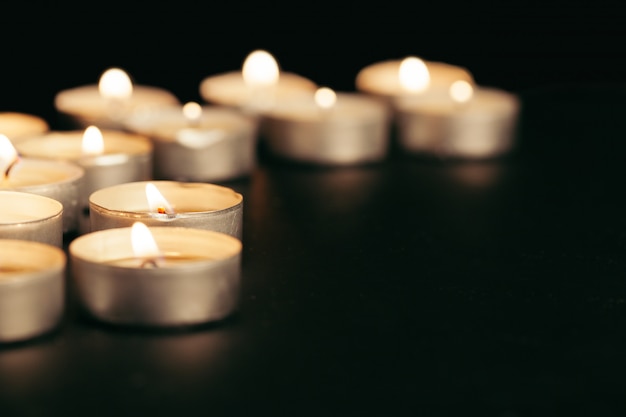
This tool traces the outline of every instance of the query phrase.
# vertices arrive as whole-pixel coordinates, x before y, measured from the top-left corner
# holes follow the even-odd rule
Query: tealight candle
[[[90,208],[91,230],[96,231],[105,229],[130,226],[137,220],[149,226],[168,226],[187,227],[211,230],[224,233],[242,239],[243,205],[243,196],[229,188],[217,185],[204,183],[187,183],[171,181],[143,181],[116,185],[95,191],[90,198]]]
[[[0,190],[20,191],[39,195],[57,200],[63,205],[63,233],[78,231],[79,217],[78,203],[83,183],[84,170],[76,164],[68,162],[43,159],[18,157],[17,151],[8,138],[0,133],[0,171],[3,178],[0,182]]]
[[[357,91],[369,94],[388,100],[400,96],[422,93],[427,88],[430,93],[446,93],[454,81],[461,80],[474,83],[473,77],[469,71],[462,67],[441,62],[423,60],[413,56],[409,56],[403,59],[382,61],[366,66],[358,72],[355,83]],[[427,78],[427,84],[422,81],[425,74]]]
[[[0,239],[0,341],[5,343],[23,341],[52,331],[59,323],[63,315],[65,296],[65,278],[66,256],[63,250],[57,247],[38,242],[10,239]]]
[[[110,68],[103,72],[97,85],[84,85],[63,90],[56,94],[54,101],[55,108],[70,120],[75,127],[82,128],[93,125],[106,129],[122,129],[122,124],[125,117],[137,110],[165,105],[179,104],[177,97],[169,91],[162,88],[152,86],[133,84],[129,75],[122,68]]]
[[[154,147],[153,164],[155,179],[187,181],[216,182],[236,179],[249,175],[256,165],[257,125],[254,120],[233,109],[216,106],[202,106],[194,102],[189,102],[182,106],[167,106],[135,113],[126,120],[126,130],[150,137]]]
[[[326,87],[322,87],[312,94],[279,103],[265,114],[265,137],[268,148],[274,155],[301,162],[332,165],[341,165],[365,163],[380,161],[386,156],[388,149],[390,116],[387,107],[377,100],[359,93],[337,93]]]
[[[17,141],[22,137],[34,134],[40,134],[49,131],[49,125],[43,118],[31,114],[16,112],[0,112],[0,133],[8,137],[13,141]]]
[[[235,107],[251,114],[257,115],[272,107],[282,100],[314,91],[316,87],[315,83],[305,77],[289,72],[281,72],[275,59],[269,52],[262,50],[255,50],[246,57],[241,71],[233,71],[214,75],[204,78],[200,85],[200,95],[206,102],[214,104]]]
[[[398,98],[394,101],[399,145],[407,152],[432,156],[467,159],[482,159],[496,157],[511,151],[515,143],[515,134],[520,104],[518,98],[513,94],[495,88],[475,87],[464,81],[458,81],[452,85],[448,95],[432,95]]]
[[[0,239],[15,239],[40,242],[62,248],[63,242],[63,226],[62,217],[63,207],[61,203],[53,199],[39,195],[15,191],[0,191],[0,235]]]
[[[101,130],[93,125],[84,130],[53,131],[37,136],[33,136],[18,142],[15,146],[19,153],[25,157],[42,158],[61,160],[77,164],[84,170],[84,178],[79,201],[79,211],[87,210],[89,206],[89,195],[96,190],[117,184],[136,181],[148,180],[152,178],[152,144],[147,137],[132,133],[113,130]],[[84,231],[88,230],[89,216],[86,214],[81,217],[82,223],[80,227]]]
[[[130,227],[106,229],[82,235],[71,242],[69,246],[72,276],[80,303],[86,312],[98,320],[119,325],[144,326],[186,326],[221,320],[232,314],[237,309],[239,297],[242,241],[231,236],[214,231],[181,227],[149,227],[139,221]]]

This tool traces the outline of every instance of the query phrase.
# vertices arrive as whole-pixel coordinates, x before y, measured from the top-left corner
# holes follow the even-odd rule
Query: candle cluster
[[[299,75],[281,71],[273,55],[261,50],[250,53],[240,70],[209,76],[199,83],[199,94],[206,103],[181,103],[175,95],[162,88],[134,84],[128,74],[118,67],[103,72],[97,85],[80,86],[59,92],[54,99],[55,108],[73,126],[73,130],[52,130],[46,121],[33,115],[10,112],[0,114],[0,308],[0,342],[19,341],[51,331],[63,317],[65,274],[74,282],[80,304],[93,318],[118,325],[171,326],[191,325],[224,319],[237,309],[240,280],[243,220],[243,196],[218,183],[251,176],[257,163],[257,148],[261,140],[273,156],[307,164],[338,166],[381,162],[388,156],[392,129],[396,128],[399,147],[408,153],[451,158],[493,158],[512,150],[519,103],[513,94],[476,85],[470,72],[460,67],[412,57],[373,64],[357,73],[355,92],[336,91]]]

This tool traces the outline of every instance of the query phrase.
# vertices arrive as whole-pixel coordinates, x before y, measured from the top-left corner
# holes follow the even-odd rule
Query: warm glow
[[[194,102],[188,102],[182,107],[182,111],[185,118],[190,121],[197,121],[201,117],[202,113],[202,108],[198,103]]]
[[[322,87],[317,89],[315,93],[314,97],[316,104],[322,108],[326,109],[330,108],[335,105],[336,99],[336,93],[331,89],[327,87]]]
[[[166,214],[172,214],[174,211],[169,203],[156,187],[153,183],[147,183],[145,189],[149,208],[151,213]]]
[[[402,87],[411,92],[422,92],[428,88],[430,81],[430,75],[427,67],[424,61],[416,57],[407,57],[401,62],[398,74],[400,83]]]
[[[245,83],[251,86],[269,86],[277,83],[279,76],[279,70],[277,62],[271,54],[263,50],[256,50],[249,54],[244,63],[242,69],[242,75]]]
[[[10,169],[12,165],[16,163],[18,159],[18,154],[16,150],[11,142],[6,135],[0,134],[0,173],[7,174]]]
[[[93,125],[86,128],[83,135],[82,146],[82,150],[84,155],[101,155],[104,151],[104,147],[103,136],[99,128]]]
[[[139,222],[134,222],[131,228],[131,243],[135,257],[144,261],[143,265],[149,263],[155,263],[157,259],[161,256],[161,254],[152,234],[147,226],[143,223]]]
[[[98,88],[102,97],[114,99],[128,99],[132,94],[133,88],[131,80],[125,71],[119,68],[110,68],[104,72],[100,78]]]
[[[472,85],[468,82],[463,80],[458,80],[453,83],[450,88],[449,91],[451,97],[455,102],[462,103],[466,103],[472,98],[473,94],[473,89]]]

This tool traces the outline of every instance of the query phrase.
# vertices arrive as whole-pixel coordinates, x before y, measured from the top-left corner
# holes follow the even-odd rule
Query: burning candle
[[[79,222],[78,202],[83,184],[84,170],[76,164],[68,162],[34,158],[18,157],[17,151],[9,139],[5,136],[0,134],[0,170],[2,177],[0,181],[0,190],[20,191],[39,195],[59,201],[63,207],[63,233],[70,233],[78,230]]]
[[[257,125],[254,120],[233,109],[216,106],[202,106],[194,102],[189,102],[182,106],[166,106],[141,112],[137,112],[128,118],[125,125],[126,130],[147,136],[151,139],[154,149],[153,178],[158,179],[184,181],[217,182],[231,180],[248,176],[256,165]]]
[[[286,72],[281,72],[275,59],[269,52],[262,50],[255,50],[247,56],[240,71],[233,71],[207,77],[200,83],[200,95],[206,101],[214,104],[235,107],[251,114],[260,114],[269,109],[282,100],[314,91],[316,87],[315,83],[297,74]]]
[[[144,181],[116,185],[95,191],[90,198],[91,231],[122,227],[128,227],[138,220],[149,226],[172,226],[205,229],[223,233],[242,239],[243,207],[243,196],[229,188],[217,185],[204,183],[187,183],[171,181]]]
[[[60,91],[54,98],[54,106],[60,113],[68,118],[75,127],[83,128],[93,125],[106,129],[122,129],[123,120],[130,114],[140,109],[156,107],[163,105],[179,104],[179,100],[170,92],[164,89],[151,86],[134,84],[128,74],[122,68],[109,68],[101,74],[98,84],[80,86]]]
[[[390,114],[386,106],[377,100],[360,93],[336,93],[328,87],[322,87],[310,95],[283,101],[265,114],[265,136],[269,151],[278,156],[302,162],[329,165],[342,165],[377,162],[383,159],[388,152]]]
[[[394,100],[399,145],[405,150],[412,153],[450,158],[458,158],[479,159],[496,157],[511,151],[515,143],[515,134],[520,104],[518,98],[513,94],[493,88],[476,87],[462,79],[452,84],[448,94],[418,96],[410,97],[399,97]]]
[[[0,191],[0,228],[0,239],[15,239],[39,242],[59,247],[63,246],[63,226],[62,217],[63,207],[61,203],[51,198],[29,193],[14,191]]]
[[[96,190],[117,184],[152,179],[152,144],[147,137],[132,133],[113,130],[101,130],[95,126],[90,126],[84,130],[60,131],[52,131],[39,136],[32,136],[19,142],[15,146],[19,153],[25,157],[42,158],[61,160],[77,164],[84,170],[84,179],[79,200],[79,211],[86,211],[81,217],[80,229],[87,232],[89,221],[88,209],[89,205],[89,195]]]
[[[43,118],[29,114],[17,112],[0,112],[0,133],[8,137],[13,141],[17,141],[22,137],[34,134],[40,134],[49,131],[49,125]]]
[[[237,309],[239,297],[242,241],[231,236],[213,231],[182,227],[149,227],[139,221],[130,227],[114,228],[88,233],[77,238],[70,243],[69,248],[73,279],[76,285],[79,300],[84,310],[98,320],[120,325],[143,326],[188,326],[224,319]]]
[[[361,92],[373,95],[387,101],[395,97],[407,95],[422,94],[427,90],[431,93],[440,94],[448,91],[453,82],[460,80],[474,83],[471,73],[463,67],[440,62],[426,61],[414,56],[410,56],[400,60],[388,60],[368,65],[359,71],[356,78],[356,89]]]
[[[25,240],[5,239],[0,239],[0,341],[5,343],[23,341],[52,331],[58,324],[62,318],[64,306],[66,256],[62,249],[43,243]]]

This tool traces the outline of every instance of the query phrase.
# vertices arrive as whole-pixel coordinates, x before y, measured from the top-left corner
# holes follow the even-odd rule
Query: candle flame
[[[472,97],[474,91],[472,85],[468,82],[464,80],[457,80],[450,86],[449,93],[453,100],[458,103],[465,103],[469,101]]]
[[[194,102],[188,102],[182,107],[182,111],[184,116],[188,121],[193,122],[198,121],[202,114],[202,107],[198,103]]]
[[[427,67],[424,61],[416,57],[407,57],[401,62],[398,74],[400,83],[402,87],[411,92],[416,93],[422,92],[428,88],[430,81],[430,75]]]
[[[324,109],[328,109],[334,106],[336,101],[336,93],[331,89],[327,87],[321,87],[316,90],[314,97],[316,104],[320,107]]]
[[[87,127],[83,133],[82,146],[82,150],[84,155],[101,155],[104,151],[104,144],[103,137],[102,133],[98,127],[92,125]]]
[[[153,183],[147,183],[145,189],[149,208],[151,213],[162,215],[170,215],[174,214],[174,210],[170,204],[160,192],[157,188]]]
[[[19,161],[19,157],[17,152],[15,148],[12,143],[6,135],[0,134],[0,170],[3,174],[4,178],[8,177],[10,171],[13,166]]]
[[[277,62],[269,52],[262,50],[255,50],[249,54],[243,64],[242,71],[244,82],[250,86],[269,86],[274,85],[277,83],[279,76],[279,70]]]
[[[141,266],[157,266],[156,261],[161,257],[161,253],[152,234],[147,226],[143,223],[139,222],[134,222],[131,228],[131,244],[135,257],[142,260]]]
[[[110,68],[101,75],[98,86],[101,96],[105,98],[116,99],[127,99],[131,97],[133,89],[132,83],[127,73],[123,70],[119,68]]]

